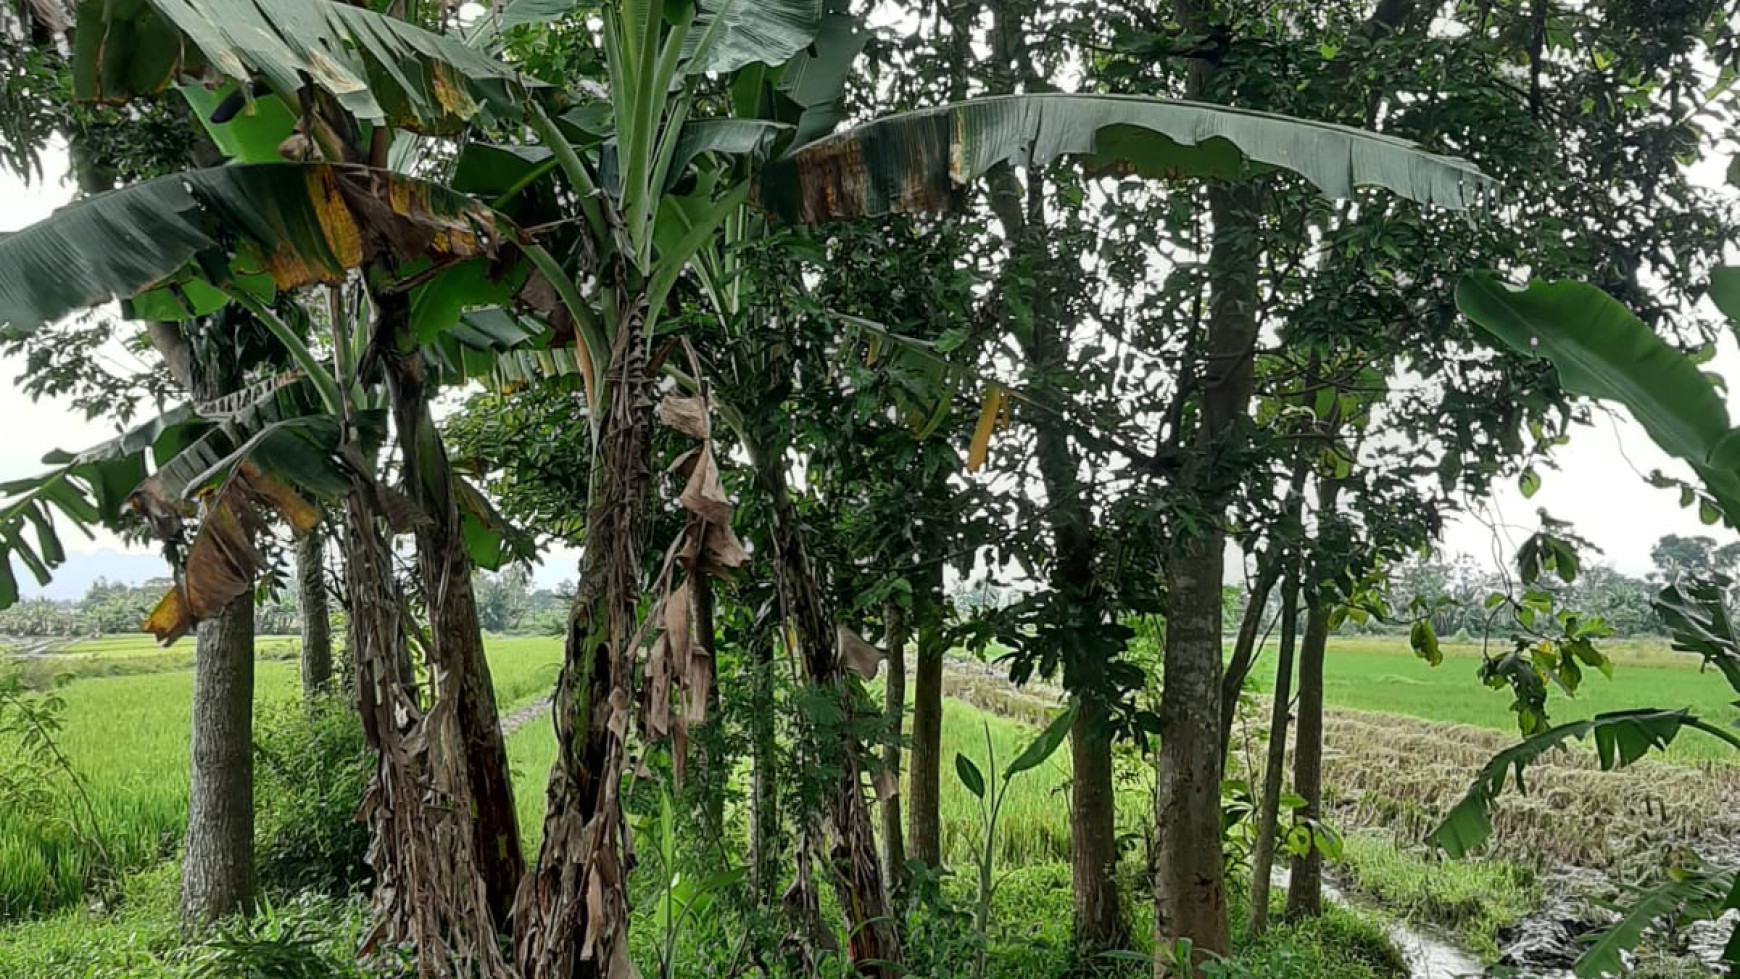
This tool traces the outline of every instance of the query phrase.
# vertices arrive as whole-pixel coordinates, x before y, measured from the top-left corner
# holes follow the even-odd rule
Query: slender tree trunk
[[[234,601],[216,616],[198,624],[195,657],[188,825],[184,851],[180,912],[183,924],[200,925],[222,916],[247,910],[253,898],[252,709],[254,678],[254,612],[251,592]]]
[[[379,339],[404,463],[405,489],[420,514],[415,525],[419,572],[430,621],[433,663],[457,676],[455,709],[471,784],[471,821],[492,915],[500,928],[507,925],[524,866],[506,753],[472,585],[473,568],[463,537],[454,475],[431,413],[423,356],[409,329],[407,296],[378,297],[383,337]]]
[[[851,960],[861,974],[898,975],[900,955],[899,939],[884,886],[872,820],[863,785],[863,748],[854,735],[843,725],[833,730],[813,730],[808,740],[815,756],[812,762],[838,771],[834,787],[827,800],[830,843],[827,866],[841,910]],[[778,452],[750,450],[759,481],[772,503],[775,564],[783,602],[796,634],[809,683],[845,708],[845,680],[834,626],[820,594],[800,522],[792,502]]]
[[[298,602],[301,620],[301,639],[300,660],[302,693],[304,700],[311,700],[328,691],[333,671],[330,613],[325,579],[323,534],[317,529],[302,536],[296,543]]]
[[[1323,674],[1328,632],[1328,605],[1313,593],[1308,593],[1306,627],[1300,654],[1298,712],[1294,758],[1294,792],[1305,800],[1299,814],[1303,819],[1318,820],[1322,814]],[[1288,919],[1321,915],[1322,860],[1315,846],[1302,857],[1294,857],[1291,862],[1287,909]]]
[[[910,856],[933,868],[941,866],[940,837],[940,820],[942,685],[945,645],[940,627],[928,618],[918,629],[914,683],[912,747],[908,782],[910,795],[909,830]]]
[[[886,666],[885,671],[885,719],[887,735],[883,748],[881,781],[883,865],[887,878],[885,884],[892,901],[898,901],[906,886],[906,859],[902,824],[901,767],[901,746],[904,730],[906,691],[905,649],[908,641],[906,612],[892,600],[884,605]]]
[[[1231,474],[1229,456],[1241,441],[1252,390],[1257,278],[1256,190],[1248,185],[1210,188],[1209,197],[1215,235],[1209,258],[1211,298],[1201,379],[1202,419],[1190,460],[1180,478],[1182,488],[1202,504],[1205,530],[1186,542],[1168,564],[1167,631],[1159,715],[1163,734],[1156,788],[1156,824],[1162,828],[1155,856],[1155,974],[1164,976],[1172,968],[1164,951],[1180,939],[1189,939],[1197,952],[1224,956],[1231,949],[1221,842],[1220,780],[1223,768],[1220,696],[1222,691],[1221,606],[1225,536],[1221,523]],[[1192,29],[1200,28],[1201,12],[1182,4],[1181,17]],[[1193,68],[1192,93],[1201,94],[1204,76]]]
[[[1253,585],[1241,620],[1232,655],[1228,660],[1222,680],[1221,697],[1221,754],[1224,760],[1229,751],[1240,695],[1258,652],[1257,645],[1269,596],[1279,575],[1279,564],[1275,549],[1259,558],[1257,578]]]
[[[773,908],[778,895],[782,844],[781,819],[779,809],[775,712],[773,638],[770,624],[759,620],[751,626],[750,645],[753,672],[750,729],[752,762],[750,794],[750,874],[757,905],[763,908]]]
[[[633,670],[650,479],[651,393],[641,309],[622,310],[610,364],[602,376],[612,379],[601,421],[579,585],[568,623],[564,660],[552,709],[557,755],[549,776],[542,841],[535,868],[524,877],[515,906],[515,957],[524,979],[574,979],[628,975],[626,879],[631,868],[618,788],[627,762],[626,741],[633,701]]]
[[[1297,624],[1297,585],[1290,577],[1283,585],[1280,645],[1277,664],[1263,786],[1259,804],[1257,834],[1254,846],[1253,872],[1248,913],[1248,934],[1254,938],[1266,931],[1279,810],[1279,797],[1283,785]]]

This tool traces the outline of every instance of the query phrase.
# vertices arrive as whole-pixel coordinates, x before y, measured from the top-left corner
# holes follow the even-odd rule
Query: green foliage
[[[285,894],[311,889],[330,894],[345,894],[359,889],[367,880],[368,827],[356,819],[372,765],[358,717],[347,696],[333,695],[302,703],[281,702],[267,705],[255,719],[256,858],[260,885]]]

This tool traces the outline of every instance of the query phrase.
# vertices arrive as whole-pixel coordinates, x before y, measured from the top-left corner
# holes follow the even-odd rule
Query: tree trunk
[[[184,853],[180,913],[183,924],[196,925],[249,909],[253,895],[252,707],[254,679],[254,612],[251,591],[224,608],[216,617],[198,624],[195,657],[188,822]]]
[[[1187,938],[1198,953],[1226,955],[1230,948],[1221,841],[1220,778],[1223,766],[1220,705],[1222,674],[1220,631],[1225,534],[1221,524],[1232,474],[1230,456],[1241,441],[1253,384],[1253,357],[1256,338],[1257,263],[1256,192],[1249,184],[1209,189],[1214,235],[1208,262],[1211,294],[1201,379],[1202,421],[1179,483],[1202,505],[1205,530],[1185,543],[1168,565],[1167,631],[1159,715],[1163,733],[1156,792],[1156,823],[1162,830],[1155,858],[1155,974],[1164,976],[1171,968],[1164,950]],[[1201,28],[1202,12],[1183,2],[1180,17],[1192,30]],[[1202,94],[1207,68],[1193,65],[1191,94]]]
[[[1090,692],[1082,695],[1071,729],[1070,743],[1072,760],[1070,827],[1074,934],[1078,958],[1102,950],[1127,946],[1128,936],[1116,887],[1117,854],[1115,824],[1116,804],[1109,712],[1104,701]]]
[[[1241,620],[1232,655],[1226,665],[1221,688],[1221,755],[1224,760],[1230,749],[1233,727],[1236,720],[1239,698],[1258,652],[1257,646],[1268,599],[1279,574],[1280,561],[1276,558],[1277,549],[1272,548],[1259,559],[1257,578],[1252,587],[1248,602]]]
[[[302,693],[304,700],[311,700],[329,691],[333,668],[330,616],[324,566],[324,535],[317,529],[304,535],[296,541],[298,603],[301,620],[301,638],[300,661]]]
[[[696,748],[699,776],[691,775],[692,792],[696,795],[694,808],[702,840],[724,843],[724,793],[733,772],[727,758],[716,754],[719,747],[717,736],[722,703],[717,671],[715,598],[711,573],[703,571],[687,577],[692,638],[691,659],[698,658],[704,665],[706,690],[706,720],[687,734]]]
[[[940,837],[940,820],[942,685],[945,644],[939,625],[927,620],[920,625],[917,637],[913,700],[912,747],[908,780],[910,796],[909,829],[910,856],[932,868],[941,866]]]
[[[1321,782],[1323,735],[1323,673],[1328,632],[1328,606],[1313,590],[1307,594],[1307,623],[1300,654],[1298,712],[1294,758],[1294,792],[1305,800],[1299,814],[1302,819],[1315,820],[1321,818]],[[1287,909],[1288,919],[1321,915],[1322,860],[1314,845],[1303,857],[1293,857],[1291,864]]]
[[[885,670],[885,719],[887,733],[883,748],[881,784],[883,863],[887,893],[897,903],[907,883],[906,862],[902,825],[901,766],[901,745],[904,729],[906,690],[905,648],[908,640],[906,612],[890,600],[884,607],[886,665]]]
[[[1190,541],[1187,553],[1174,559],[1168,571],[1167,630],[1160,712],[1163,735],[1156,793],[1156,824],[1160,830],[1155,862],[1156,953],[1183,937],[1191,940],[1195,950],[1224,956],[1230,949],[1224,882],[1220,801],[1220,618],[1223,536],[1217,526]],[[1165,972],[1157,958],[1157,975]]]
[[[628,969],[626,880],[632,867],[618,792],[627,761],[626,740],[633,707],[633,673],[650,477],[652,385],[647,373],[643,312],[633,308],[621,311],[611,362],[602,376],[612,379],[599,435],[579,585],[568,623],[563,662],[552,709],[557,755],[550,772],[542,841],[535,867],[523,879],[515,906],[515,957],[524,979],[575,979],[626,975]]]
[[[404,488],[418,512],[415,529],[419,571],[431,632],[433,663],[457,676],[455,711],[471,784],[471,824],[475,834],[477,859],[487,888],[489,908],[499,928],[506,928],[524,866],[506,752],[472,586],[472,565],[463,537],[453,473],[442,440],[431,415],[423,356],[408,328],[408,298],[400,294],[377,297],[384,336],[378,334],[403,460]]]
[[[753,671],[750,728],[752,762],[750,796],[750,874],[757,907],[772,908],[777,898],[782,837],[777,786],[777,751],[775,715],[773,638],[771,625],[759,618],[751,627],[750,644]]]
[[[812,730],[806,739],[813,754],[809,762],[838,772],[827,800],[830,843],[827,866],[839,904],[851,960],[862,975],[898,975],[901,949],[883,883],[870,810],[865,797],[862,746],[844,724],[832,730]],[[848,710],[846,682],[833,623],[821,596],[801,526],[781,467],[782,453],[750,449],[758,479],[772,504],[775,566],[783,603],[795,632],[809,684]]]
[[[1280,646],[1277,664],[1263,786],[1259,804],[1257,834],[1254,846],[1253,872],[1248,913],[1248,933],[1253,939],[1263,934],[1268,924],[1268,908],[1279,811],[1279,798],[1283,783],[1296,637],[1298,588],[1291,576],[1283,585]]]

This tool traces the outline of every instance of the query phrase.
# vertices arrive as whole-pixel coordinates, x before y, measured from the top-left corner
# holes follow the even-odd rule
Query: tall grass
[[[191,712],[192,672],[185,667],[134,675],[76,678],[60,691],[67,704],[57,742],[86,785],[105,847],[118,874],[140,869],[175,853],[184,830],[189,774],[188,740]],[[0,919],[33,915],[78,902],[100,863],[96,847],[51,814],[0,812]],[[551,691],[562,651],[558,639],[490,638],[486,643],[498,702],[505,710]],[[296,698],[299,689],[296,663],[281,660],[285,639],[267,637],[257,643],[256,709]],[[137,654],[142,644],[126,637],[102,640],[90,663],[151,663],[156,658]],[[523,812],[529,798],[535,798],[541,814],[544,763],[525,767],[536,790],[521,789],[519,803]],[[169,655],[191,657],[191,642]],[[542,729],[548,742],[548,725],[533,723],[527,730]]]
[[[77,680],[61,692],[67,704],[57,742],[86,785],[105,848],[118,873],[145,867],[174,851],[184,826],[189,772],[188,744],[191,709],[192,673],[176,672],[137,676]],[[33,914],[77,901],[87,880],[100,862],[95,845],[43,813],[0,813],[0,917]],[[256,705],[293,696],[297,688],[294,664],[267,661],[257,666]]]

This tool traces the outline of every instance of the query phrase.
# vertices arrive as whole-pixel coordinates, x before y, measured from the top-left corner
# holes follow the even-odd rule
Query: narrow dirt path
[[[500,722],[503,738],[508,736],[549,711],[552,701],[549,695],[514,709],[502,715]]]

